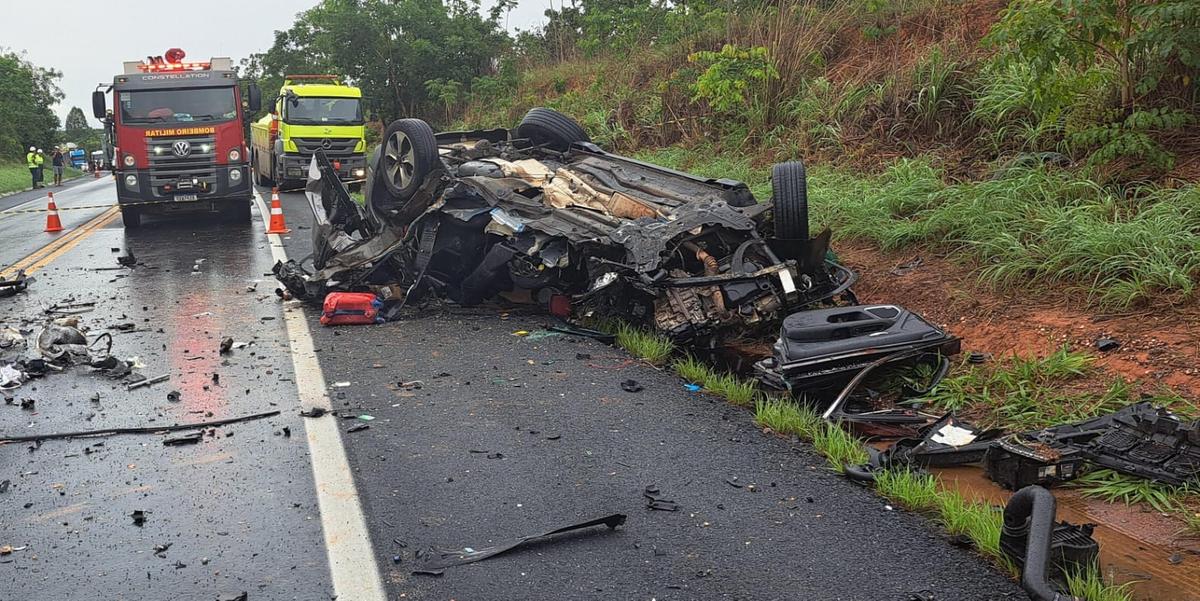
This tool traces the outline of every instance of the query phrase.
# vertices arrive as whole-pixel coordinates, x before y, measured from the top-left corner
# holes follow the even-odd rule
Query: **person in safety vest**
[[[40,187],[45,187],[43,183],[44,181],[44,169],[43,165],[45,161],[44,151],[38,147],[36,156],[34,158],[37,169],[37,180]]]
[[[35,189],[40,187],[39,182],[39,169],[38,156],[36,153],[36,147],[30,146],[26,158],[27,166],[31,174],[32,186]]]

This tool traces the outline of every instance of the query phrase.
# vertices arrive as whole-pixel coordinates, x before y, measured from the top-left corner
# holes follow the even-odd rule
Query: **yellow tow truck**
[[[251,125],[251,160],[257,184],[277,186],[284,189],[301,187],[306,179],[311,156],[319,149],[323,150],[334,165],[343,181],[361,180],[365,176],[366,148],[362,95],[359,88],[345,85],[337,75],[287,75],[270,113]]]

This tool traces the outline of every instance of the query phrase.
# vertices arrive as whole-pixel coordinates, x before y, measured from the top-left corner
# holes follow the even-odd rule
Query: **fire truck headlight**
[[[154,154],[158,155],[163,153],[165,150],[165,148],[161,146],[154,146],[153,149]]]
[[[353,176],[356,177],[360,178],[365,176],[365,169],[359,168],[353,170]]]
[[[127,153],[123,158],[123,162],[126,167],[133,167],[135,164],[135,157]]]
[[[235,184],[241,180],[242,174],[240,169],[234,169],[229,172],[229,178],[231,182]]]
[[[235,148],[230,150],[228,154],[228,160],[232,162],[236,162],[240,160],[241,156],[239,150]]]
[[[136,175],[130,174],[125,177],[125,183],[127,187],[132,188],[137,188],[138,180]]]

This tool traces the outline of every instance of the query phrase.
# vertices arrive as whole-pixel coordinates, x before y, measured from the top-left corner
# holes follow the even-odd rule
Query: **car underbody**
[[[294,296],[319,300],[330,291],[369,291],[390,286],[393,309],[438,296],[467,306],[501,295],[521,295],[563,317],[617,318],[664,333],[676,342],[699,344],[761,335],[777,328],[783,315],[848,295],[855,274],[829,259],[829,231],[810,239],[804,222],[801,236],[782,237],[772,215],[776,202],[758,202],[745,184],[731,180],[702,178],[606,152],[585,140],[548,136],[523,122],[519,128],[435,134],[435,156],[421,158],[420,132],[401,129],[369,161],[363,206],[354,202],[324,155],[315,155],[305,190],[316,218],[312,264],[280,264],[275,271]]]

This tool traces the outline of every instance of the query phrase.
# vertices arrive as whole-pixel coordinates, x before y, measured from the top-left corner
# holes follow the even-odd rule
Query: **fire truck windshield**
[[[314,125],[357,125],[363,122],[359,99],[350,98],[299,97],[292,95],[285,103],[285,112],[284,119],[287,123],[299,125],[305,124]]]
[[[120,123],[125,124],[146,124],[170,122],[208,122],[229,120],[238,117],[233,87],[193,88],[187,89],[119,91]]]

